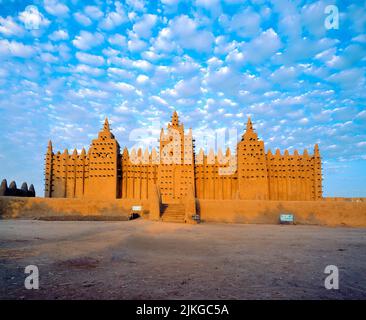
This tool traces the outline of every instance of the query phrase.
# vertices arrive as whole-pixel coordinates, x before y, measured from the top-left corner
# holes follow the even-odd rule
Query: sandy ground
[[[62,221],[0,220],[0,299],[7,299],[366,299],[366,229],[344,228],[331,228],[312,226],[295,226],[212,224],[190,225],[154,222],[140,219],[126,222]],[[26,290],[24,286],[24,267],[31,264],[37,265],[40,273],[40,290]],[[324,286],[324,268],[330,264],[338,266],[340,273],[339,290],[326,290]]]

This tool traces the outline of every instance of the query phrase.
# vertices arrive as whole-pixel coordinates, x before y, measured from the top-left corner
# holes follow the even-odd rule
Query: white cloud
[[[36,53],[36,51],[32,46],[28,45],[15,41],[9,41],[5,39],[1,40],[0,41],[0,55],[9,56],[19,57],[24,58],[28,58],[32,56]]]
[[[244,43],[242,46],[242,51],[244,54],[245,60],[255,64],[260,63],[269,58],[273,55],[281,48],[282,44],[280,39],[276,32],[272,29],[268,29],[260,34],[260,35],[252,40],[248,43]]]
[[[140,84],[144,84],[148,82],[149,81],[149,77],[145,75],[138,75],[137,79],[136,77],[136,82]]]
[[[136,61],[132,61],[131,66],[135,68],[140,69],[144,71],[150,71],[153,67],[153,65],[147,61],[145,60],[134,60]]]
[[[271,74],[270,78],[273,82],[281,84],[292,83],[294,82],[299,73],[297,69],[292,66],[288,67],[282,66],[276,70]]]
[[[126,70],[119,68],[118,68],[111,67],[107,69],[108,75],[112,77],[119,77],[125,79],[132,79],[133,75],[132,73]]]
[[[114,34],[116,35],[113,35],[108,38],[108,42],[112,45],[114,45],[120,47],[125,47],[126,45],[126,37],[122,35],[118,34]]]
[[[228,42],[228,37],[222,35],[215,37],[215,46],[214,53],[217,55],[227,54],[229,52],[233,50],[237,47],[237,43],[236,41]]]
[[[208,58],[207,62],[206,62],[210,69],[215,69],[222,66],[223,63],[224,62],[216,57],[213,57],[209,59]]]
[[[82,88],[75,92],[73,92],[74,95],[82,99],[83,99],[86,97],[101,99],[107,99],[111,96],[110,95],[108,92],[101,90],[95,90],[87,88]]]
[[[366,147],[366,141],[362,141],[358,143],[357,142],[357,147]]]
[[[364,111],[359,112],[356,117],[356,119],[366,120],[366,110],[362,110]]]
[[[171,30],[168,28],[163,28],[159,33],[157,38],[155,39],[154,44],[154,49],[159,52],[171,52],[176,49],[176,44],[172,38],[173,36]]]
[[[121,52],[110,47],[107,48],[103,49],[102,51],[103,55],[107,56],[108,57],[112,57],[116,56]]]
[[[325,6],[326,6],[325,2],[321,1],[317,1],[310,4],[305,4],[302,9],[300,16],[302,20],[303,26],[310,33],[319,37],[324,35],[327,31],[324,25],[324,23],[326,16],[324,12]]]
[[[69,9],[66,5],[56,0],[44,0],[44,7],[47,12],[52,15],[61,17],[66,16],[68,15]]]
[[[366,34],[361,34],[357,36],[353,38],[352,37],[352,41],[363,43],[366,43]]]
[[[79,35],[75,37],[75,38],[72,42],[74,46],[82,50],[88,50],[93,47],[100,45],[104,40],[103,35],[99,33],[95,33],[95,34],[85,31],[81,31]]]
[[[133,85],[123,82],[116,82],[118,83],[113,83],[113,88],[125,94],[134,92],[136,89]]]
[[[44,17],[42,13],[40,13],[36,7],[31,7],[29,10],[29,8],[20,13],[19,14],[19,20],[23,22],[26,28],[32,30],[36,30],[44,27],[45,29],[51,23],[48,19]]]
[[[51,34],[49,36],[50,40],[54,41],[67,40],[69,39],[69,36],[66,30],[60,30],[62,29],[55,31]]]
[[[333,47],[338,44],[340,40],[327,38],[322,38],[317,40],[313,40],[304,36],[303,38],[298,39],[288,42],[283,55],[279,56],[277,61],[274,62],[278,63],[283,64],[291,62],[304,60],[311,59],[319,53]]]
[[[227,56],[225,60],[227,63],[231,63],[235,64],[239,66],[243,64],[244,64],[245,60],[245,55],[243,54],[244,53],[237,50],[239,49],[234,49],[234,50],[230,52]]]
[[[309,123],[309,119],[305,117],[303,119],[302,117],[299,121],[300,124],[305,125]]]
[[[76,73],[87,74],[94,76],[101,76],[104,72],[104,70],[86,65],[84,64],[80,64],[76,66],[73,71]]]
[[[81,63],[96,66],[100,66],[104,65],[105,61],[103,57],[82,52],[77,52],[76,55],[76,57]]]
[[[365,84],[365,82],[364,73],[362,69],[354,68],[350,69],[348,69],[332,75],[326,79],[329,81],[337,84],[346,89],[352,89],[358,87],[360,87]]]
[[[173,6],[177,5],[181,0],[161,0],[161,1],[164,5]]]
[[[24,34],[24,30],[22,26],[18,25],[13,19],[13,18],[9,16],[6,18],[4,18],[0,16],[0,33],[1,33],[5,36],[9,37],[10,36],[21,36]]]
[[[366,51],[363,46],[356,44],[351,44],[345,48],[339,56],[334,55],[331,59],[326,62],[327,66],[337,69],[343,69],[348,68],[354,66],[365,57]]]
[[[232,69],[226,66],[223,66],[216,70],[210,70],[205,74],[203,82],[205,86],[208,86],[211,90],[215,91],[220,90],[238,91],[240,84],[240,78],[239,74]]]
[[[107,13],[103,20],[99,23],[99,27],[105,30],[111,30],[124,23],[128,21],[122,5],[119,1],[117,1],[113,4],[115,4],[115,11],[114,11]]]
[[[40,54],[40,56],[41,60],[47,63],[56,63],[60,60],[57,57],[47,52],[44,52]]]
[[[173,89],[169,89],[161,91],[163,95],[165,95],[169,96],[173,98],[188,98],[197,96],[201,94],[202,93],[201,86],[201,81],[199,77],[192,77],[194,78],[181,80],[177,82]]]
[[[84,26],[90,26],[92,23],[91,19],[87,16],[84,14],[80,12],[77,12],[73,14],[73,16],[78,23]]]
[[[102,16],[103,18],[103,12],[96,6],[86,6],[84,9],[85,14],[87,15],[94,20],[99,20]]]
[[[196,0],[195,2],[196,6],[202,7],[206,9],[218,9],[220,5],[220,0]]]
[[[135,23],[133,27],[133,31],[140,37],[145,38],[149,38],[151,35],[153,28],[155,25],[157,21],[157,16],[152,14],[144,14],[140,20],[136,23]]]
[[[258,35],[261,30],[261,19],[259,14],[254,11],[250,8],[247,8],[242,11],[232,16],[232,18],[228,18],[227,16],[221,16],[220,21],[223,25],[230,32],[234,32],[242,37],[252,37]]]
[[[163,56],[153,51],[146,51],[141,53],[142,58],[143,58],[150,61],[156,61],[163,58]]]
[[[114,64],[120,66],[122,66],[129,69],[139,69],[145,72],[149,72],[153,69],[153,65],[149,62],[145,60],[132,60],[128,58],[112,57],[108,59],[108,63],[110,64]]]
[[[200,52],[206,52],[210,51],[214,40],[212,33],[206,30],[200,30],[198,25],[196,21],[192,19],[185,15],[182,15],[170,21],[169,25],[173,39],[176,39],[177,43],[179,43],[181,47],[187,49],[191,49]]]
[[[169,106],[168,102],[164,99],[158,96],[153,96],[149,99],[154,103],[157,103],[163,106]]]
[[[187,77],[200,72],[201,66],[201,65],[197,63],[194,59],[187,55],[186,55],[181,58],[183,59],[176,59],[176,62],[172,68],[172,72],[180,76]]]
[[[292,13],[294,14],[282,14],[280,19],[279,17],[279,27],[278,29],[281,35],[283,35],[287,36],[292,40],[300,37],[302,32],[301,17],[302,16],[296,13]]]
[[[144,1],[142,0],[126,0],[126,4],[132,8],[133,9],[137,11],[143,11],[145,9],[144,6]]]
[[[128,49],[132,52],[138,52],[143,50],[147,48],[147,43],[144,41],[140,39],[134,35],[130,35],[131,39],[129,40],[127,44],[128,44]]]

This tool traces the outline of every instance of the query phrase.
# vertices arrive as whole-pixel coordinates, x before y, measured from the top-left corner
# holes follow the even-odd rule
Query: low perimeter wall
[[[125,200],[119,199],[102,201],[98,200],[80,199],[48,198],[33,198],[11,197],[0,197],[0,218],[5,219],[70,219],[74,220],[81,219],[96,219],[127,220],[133,205],[142,205],[144,209],[148,210],[148,203],[140,200]]]
[[[336,201],[277,201],[243,200],[197,200],[197,211],[200,215],[203,222],[245,223],[254,224],[278,224],[280,214],[294,214],[296,224],[339,226],[366,227],[366,202]],[[106,201],[83,199],[41,198],[0,197],[0,218],[5,219],[19,218],[26,219],[90,219],[105,219],[126,220],[133,205],[142,205],[144,211],[149,210],[149,202],[145,201],[129,199],[106,200]]]
[[[250,223],[259,224],[279,224],[279,214],[293,214],[295,218],[295,223],[299,224],[337,226],[366,227],[366,202],[332,201],[267,201],[245,200],[199,200],[198,205],[202,222]]]

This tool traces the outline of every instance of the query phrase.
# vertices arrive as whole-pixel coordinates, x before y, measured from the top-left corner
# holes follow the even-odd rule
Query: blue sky
[[[154,138],[158,137],[159,130],[147,131],[153,124],[158,127],[166,124],[173,110],[177,110],[186,127],[192,127],[194,135],[206,130],[217,131],[235,128],[241,134],[245,127],[246,119],[249,114],[256,130],[265,143],[266,149],[312,150],[315,143],[319,143],[324,169],[324,196],[366,196],[366,106],[365,101],[366,5],[364,1],[271,1],[205,0],[189,1],[167,0],[144,2],[139,0],[117,1],[16,1],[0,0],[0,177],[10,181],[34,183],[38,194],[43,196],[43,161],[48,139],[52,139],[55,150],[87,147],[101,127],[105,116],[109,117],[113,131],[121,145],[130,147],[136,143],[130,136],[131,129],[141,128]],[[336,5],[339,11],[339,29],[328,30],[324,24],[327,15],[323,10],[330,4]],[[28,5],[33,5],[37,11],[30,11]]]

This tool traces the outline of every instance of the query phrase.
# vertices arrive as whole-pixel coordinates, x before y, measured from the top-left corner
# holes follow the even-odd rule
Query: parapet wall
[[[196,200],[197,211],[200,215],[202,222],[263,224],[279,224],[279,214],[294,214],[296,224],[334,226],[366,227],[366,202],[362,201],[357,202],[349,201],[273,201],[251,200]],[[120,199],[103,201],[99,200],[54,198],[33,198],[11,197],[0,197],[0,219],[11,219],[15,218],[30,219],[40,218],[45,219],[61,218],[74,219],[92,218],[126,220],[133,205],[142,205],[144,211],[150,210],[151,205],[149,200]]]
[[[98,219],[99,218],[123,220],[127,220],[133,205],[142,205],[144,209],[148,210],[148,202],[143,202],[139,200],[121,200],[123,199],[101,201],[101,200],[72,199],[62,198],[32,198],[10,197],[0,197],[0,218],[5,219],[35,219],[39,218],[46,219],[58,218],[71,219],[85,218],[89,217]]]
[[[366,202],[366,198],[364,197],[351,197],[353,198],[345,197],[324,197],[323,200],[326,201],[338,201],[355,202]]]
[[[366,202],[336,201],[269,201],[247,200],[199,200],[199,210],[202,222],[246,223],[251,224],[278,224],[280,214],[293,214],[295,218],[295,223],[300,224],[315,225],[338,226],[366,227]]]

